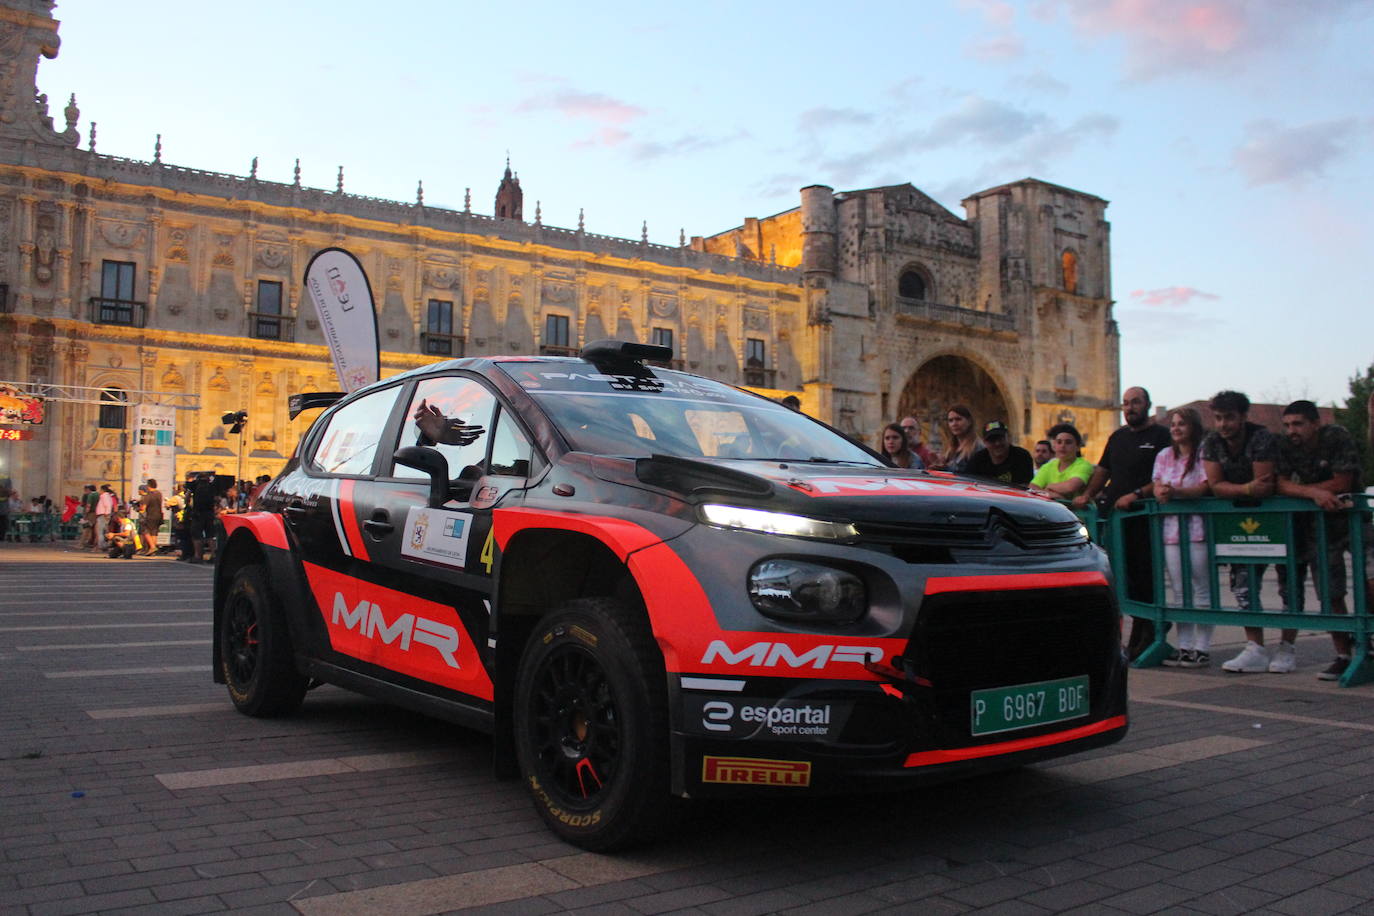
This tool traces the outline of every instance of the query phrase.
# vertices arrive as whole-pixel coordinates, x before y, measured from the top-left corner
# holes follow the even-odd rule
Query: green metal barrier
[[[1252,501],[1219,499],[1175,500],[1163,505],[1153,500],[1140,501],[1132,510],[1113,512],[1100,520],[1095,513],[1080,513],[1092,532],[1094,520],[1113,567],[1116,593],[1123,613],[1155,622],[1156,640],[1132,663],[1135,668],[1157,666],[1174,651],[1165,638],[1169,624],[1180,622],[1221,625],[1350,632],[1353,639],[1352,662],[1337,682],[1344,687],[1374,680],[1374,660],[1367,650],[1374,625],[1369,602],[1368,581],[1371,574],[1371,497],[1360,494],[1352,496],[1349,508],[1324,513],[1309,500],[1283,497]],[[1129,549],[1123,528],[1131,518],[1148,518],[1156,603],[1147,603],[1131,598],[1124,560]],[[1330,600],[1327,558],[1329,533],[1322,517],[1346,516],[1351,567],[1347,596],[1348,614],[1337,613]],[[1209,607],[1197,607],[1192,596],[1188,516],[1202,516],[1210,591]],[[1166,586],[1162,521],[1166,516],[1179,516],[1182,606],[1171,606]],[[1304,521],[1311,526],[1317,560],[1310,565],[1320,607],[1305,611],[1305,587],[1299,582],[1298,535]],[[1261,579],[1266,566],[1286,567],[1288,609],[1265,611],[1260,602]],[[1250,569],[1250,584],[1247,608],[1222,608],[1222,567]]]

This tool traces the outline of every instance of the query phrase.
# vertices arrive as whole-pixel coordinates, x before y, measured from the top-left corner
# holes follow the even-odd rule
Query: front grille
[[[1077,520],[1053,522],[1020,522],[994,509],[981,523],[955,522],[935,524],[860,522],[855,523],[861,545],[883,549],[908,562],[950,562],[952,550],[971,550],[992,551],[1004,542],[1022,550],[1037,551],[1077,547],[1087,543],[1082,526]]]
[[[916,674],[929,680],[933,687],[921,692],[920,704],[928,718],[929,735],[942,747],[956,747],[985,742],[970,735],[970,691],[1085,675],[1090,677],[1090,710],[1100,710],[1102,695],[1120,645],[1117,618],[1107,587],[1091,587],[932,595],[924,600],[905,657]],[[1075,725],[1063,722],[1015,733],[1008,738],[1059,730]]]

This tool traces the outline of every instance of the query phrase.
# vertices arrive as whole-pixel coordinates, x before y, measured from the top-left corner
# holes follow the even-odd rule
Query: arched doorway
[[[946,355],[936,357],[923,364],[910,376],[898,400],[898,417],[910,415],[920,418],[926,444],[933,449],[943,449],[945,442],[944,417],[949,406],[965,403],[971,410],[978,430],[991,419],[1002,419],[1014,431],[1018,424],[1008,414],[1007,400],[991,375],[972,361],[960,356]]]

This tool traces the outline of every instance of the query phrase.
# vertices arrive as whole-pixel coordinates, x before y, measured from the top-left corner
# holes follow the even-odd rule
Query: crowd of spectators
[[[979,436],[972,411],[965,405],[952,405],[945,413],[944,449],[936,454],[922,442],[920,421],[911,415],[883,427],[879,440],[881,461],[892,467],[952,472],[1018,486],[1083,510],[1094,505],[1100,513],[1131,513],[1121,519],[1125,589],[1131,599],[1153,605],[1157,563],[1162,566],[1170,606],[1208,608],[1213,604],[1204,518],[1164,514],[1161,523],[1163,557],[1154,555],[1150,516],[1133,511],[1142,500],[1153,499],[1164,508],[1172,501],[1209,497],[1252,501],[1275,495],[1310,500],[1319,512],[1300,513],[1294,517],[1296,581],[1291,583],[1287,563],[1276,564],[1280,598],[1285,610],[1301,611],[1308,574],[1331,613],[1347,614],[1346,556],[1350,549],[1349,514],[1337,511],[1351,506],[1350,494],[1362,492],[1360,455],[1352,436],[1342,426],[1322,423],[1317,406],[1309,400],[1297,400],[1282,409],[1282,436],[1249,420],[1250,400],[1242,392],[1220,391],[1208,402],[1210,431],[1198,409],[1176,407],[1156,423],[1148,390],[1132,386],[1122,394],[1123,425],[1110,435],[1095,466],[1082,455],[1084,437],[1072,423],[1055,423],[1030,452],[1013,444],[1004,419],[987,419]],[[1277,642],[1267,648],[1262,628],[1246,626],[1246,646],[1220,667],[1231,673],[1287,673],[1296,669],[1295,629],[1282,629]],[[1175,634],[1177,646],[1162,664],[1193,669],[1210,665],[1213,624],[1180,623]],[[1227,571],[1227,583],[1237,609],[1259,610],[1258,591],[1266,566],[1234,562]],[[1348,668],[1354,647],[1350,632],[1332,631],[1334,659],[1317,677],[1334,681]],[[1139,617],[1132,624],[1127,653],[1136,658],[1157,641],[1153,622]],[[1367,570],[1374,574],[1374,529],[1364,538]],[[1374,438],[1374,398],[1370,398],[1371,430]],[[1325,549],[1316,529],[1323,525]]]

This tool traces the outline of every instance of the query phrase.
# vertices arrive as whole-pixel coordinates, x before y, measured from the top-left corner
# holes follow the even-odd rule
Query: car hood
[[[640,481],[680,493],[693,502],[723,502],[820,518],[850,521],[860,525],[971,526],[982,528],[994,517],[1032,528],[1063,525],[1078,520],[1066,505],[1014,487],[945,473],[810,462],[769,462],[714,459],[681,459],[656,456],[637,461],[636,474]]]

